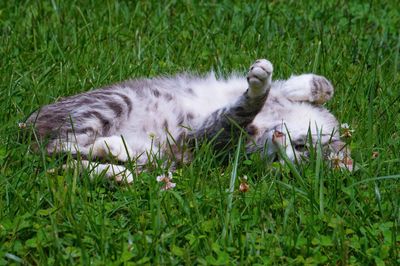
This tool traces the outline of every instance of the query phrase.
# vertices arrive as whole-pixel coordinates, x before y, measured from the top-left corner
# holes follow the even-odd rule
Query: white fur
[[[196,130],[208,116],[218,109],[233,104],[249,88],[249,97],[255,97],[264,93],[270,87],[273,68],[271,63],[264,59],[256,61],[249,72],[247,78],[234,75],[226,79],[217,79],[213,73],[203,78],[197,78],[182,76],[171,78],[160,78],[151,80],[149,85],[143,84],[141,89],[146,93],[146,85],[156,89],[163,95],[167,94],[171,95],[170,100],[148,96],[149,94],[139,97],[135,90],[124,88],[125,84],[114,85],[113,89],[122,92],[131,99],[135,114],[129,116],[113,125],[115,131],[111,136],[98,138],[89,146],[81,147],[77,142],[64,144],[63,150],[86,152],[99,157],[111,156],[120,161],[135,159],[137,164],[143,164],[147,162],[149,154],[157,154],[161,157],[167,142],[172,143],[184,131]],[[296,151],[287,139],[297,140],[304,139],[310,128],[314,141],[321,137],[326,142],[333,134],[337,136],[338,123],[334,117],[325,109],[315,106],[329,100],[333,93],[333,86],[322,77],[312,74],[305,74],[298,76],[292,76],[288,80],[274,82],[264,107],[255,118],[252,124],[258,128],[258,133],[255,137],[255,141],[262,141],[268,144],[267,155],[272,156],[277,150],[276,144],[273,140],[274,132],[278,131],[284,134],[284,142],[280,141],[278,145],[284,145],[287,154],[292,160],[301,153]],[[95,168],[96,173],[104,171],[108,177],[125,173],[127,182],[133,181],[132,175],[125,167],[106,164],[91,164],[83,160],[82,165]],[[315,81],[323,80],[326,86],[322,88],[321,94],[315,94]],[[176,126],[180,115],[192,114],[193,119],[184,119],[183,124]],[[98,120],[93,119],[87,122],[92,127],[98,127]],[[113,116],[109,111],[105,110],[104,116]],[[83,107],[75,112],[88,112]],[[79,135],[82,140],[89,137],[85,135]],[[166,129],[164,125],[171,125]],[[251,150],[251,143],[247,146]]]

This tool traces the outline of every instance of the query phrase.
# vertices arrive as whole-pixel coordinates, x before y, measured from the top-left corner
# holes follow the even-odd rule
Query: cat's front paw
[[[259,59],[251,66],[247,76],[247,80],[249,85],[249,96],[254,97],[265,94],[271,87],[272,79],[273,66],[271,62],[265,59]]]
[[[121,137],[117,136],[112,136],[110,137],[106,137],[97,139],[94,143],[92,149],[92,154],[96,157],[103,158],[112,157],[112,158],[122,162],[128,161],[130,156],[132,156],[132,152],[130,148],[126,145]]]

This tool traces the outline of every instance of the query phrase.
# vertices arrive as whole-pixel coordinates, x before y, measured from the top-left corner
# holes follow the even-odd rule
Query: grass
[[[254,1],[250,4],[231,1],[171,1],[163,3],[155,1],[52,1],[1,1],[0,6],[0,124],[0,264],[55,265],[73,264],[114,265],[166,264],[235,265],[396,265],[400,264],[400,75],[400,12],[397,1],[321,1]],[[62,165],[58,160],[29,152],[27,143],[20,142],[17,124],[38,107],[66,96],[129,78],[190,71],[203,73],[212,69],[223,75],[235,70],[243,73],[255,59],[265,57],[274,63],[275,78],[286,78],[292,73],[315,72],[327,76],[336,87],[336,94],[328,106],[341,122],[348,122],[355,131],[349,141],[358,170],[353,173],[332,170],[316,157],[307,165],[295,166],[266,165],[258,155],[247,156],[238,148],[227,165],[221,165],[207,146],[201,147],[192,163],[182,168],[174,175],[175,190],[161,191],[155,177],[161,173],[161,169],[141,174],[131,186],[122,186],[101,177],[89,180],[87,172],[79,175],[76,171],[61,171],[57,175],[45,173],[47,169]],[[241,178],[248,175],[249,192],[241,193],[238,188]]]

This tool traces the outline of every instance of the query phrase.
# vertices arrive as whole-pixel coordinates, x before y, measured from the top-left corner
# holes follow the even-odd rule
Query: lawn
[[[0,1],[0,264],[53,265],[151,265],[400,265],[400,7],[397,1],[256,1],[247,4],[239,1],[74,1]],[[184,71],[203,73],[213,69],[222,77],[233,71],[245,74],[249,65],[257,58],[268,58],[274,65],[274,79],[287,78],[293,73],[314,72],[328,77],[336,87],[335,97],[326,105],[342,123],[348,123],[353,131],[347,141],[357,168],[354,172],[332,169],[317,156],[304,165],[266,164],[257,153],[248,157],[239,146],[229,157],[228,163],[222,164],[208,144],[199,148],[193,162],[179,169],[174,175],[175,189],[162,191],[155,178],[163,169],[157,168],[137,176],[132,185],[121,185],[100,176],[90,180],[88,173],[61,169],[62,160],[30,152],[28,142],[23,139],[17,124],[41,105],[53,102],[62,97],[130,78],[172,74]],[[248,192],[241,192],[238,187],[246,174],[249,187]],[[47,173],[50,168],[60,169],[55,173]]]

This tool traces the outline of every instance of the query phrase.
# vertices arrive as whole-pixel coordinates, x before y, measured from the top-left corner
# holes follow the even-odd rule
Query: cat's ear
[[[340,140],[333,140],[328,144],[328,149],[325,154],[327,155],[327,159],[329,160],[332,167],[333,168],[338,168],[345,169],[351,171],[353,171],[353,161],[351,157],[351,153],[349,148],[347,144],[344,142]]]

